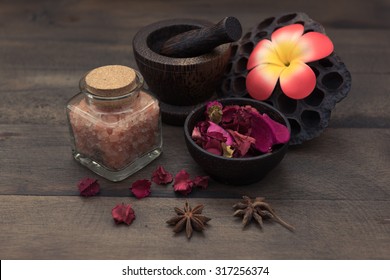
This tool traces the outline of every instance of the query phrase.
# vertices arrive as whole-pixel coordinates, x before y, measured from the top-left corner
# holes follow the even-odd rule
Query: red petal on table
[[[173,177],[171,173],[167,172],[162,166],[158,166],[156,170],[153,172],[152,177],[152,181],[156,183],[157,184],[162,185],[171,183],[173,181]]]
[[[241,157],[245,156],[248,152],[248,151],[251,146],[251,144],[253,144],[256,142],[255,139],[249,136],[243,135],[239,133],[236,131],[229,130],[235,141],[235,148],[239,153],[240,157]]]
[[[87,177],[80,180],[77,185],[81,196],[83,196],[87,197],[94,196],[98,193],[100,192],[100,186],[96,179],[92,179]]]
[[[210,176],[196,176],[193,180],[193,182],[194,186],[199,187],[203,189],[206,189],[208,187],[209,177]]]
[[[132,205],[126,205],[123,203],[115,206],[112,210],[112,216],[116,224],[125,223],[125,224],[130,225],[133,221],[135,218],[135,213],[131,206]]]
[[[178,192],[184,195],[185,195],[189,194],[192,190],[193,182],[189,179],[190,177],[188,173],[184,170],[181,170],[176,174],[174,183],[173,187],[175,192]]]
[[[133,183],[131,188],[130,189],[134,196],[139,199],[149,196],[151,192],[150,189],[151,185],[151,181],[144,179],[140,180],[138,180]]]
[[[310,95],[314,89],[316,84],[316,77],[314,72],[309,66],[304,63],[299,61],[295,61],[283,70],[280,76],[280,84],[281,88],[285,95],[293,99],[302,99]]]

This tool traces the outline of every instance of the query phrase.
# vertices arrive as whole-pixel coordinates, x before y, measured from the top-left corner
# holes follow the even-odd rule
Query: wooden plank
[[[82,74],[80,70],[78,75],[67,71],[61,71],[49,73],[45,71],[36,70],[35,72],[31,71],[25,78],[21,80],[15,76],[7,78],[0,89],[0,123],[7,124],[23,124],[28,123],[33,124],[66,125],[65,105],[70,98],[78,92],[78,81]],[[352,88],[346,99],[340,102],[332,112],[330,127],[353,127],[390,128],[390,100],[388,97],[390,93],[389,88],[387,83],[388,75],[364,74],[353,74]]]
[[[266,5],[261,1],[242,0],[211,1],[148,0],[136,5],[127,1],[41,1],[0,1],[0,259],[272,259],[389,259],[390,169],[390,111],[388,79],[390,62],[389,3],[385,0],[360,1],[332,0],[325,3],[301,0],[279,2],[274,5]],[[76,182],[82,177],[95,175],[71,159],[64,109],[67,100],[78,91],[78,79],[89,69],[105,64],[122,64],[136,66],[131,50],[131,39],[142,26],[160,20],[178,17],[191,17],[216,21],[228,15],[238,16],[245,31],[267,17],[294,10],[304,11],[324,25],[335,46],[335,50],[342,58],[352,74],[353,84],[350,94],[332,113],[331,127],[320,137],[297,147],[292,147],[283,162],[261,182],[245,187],[226,186],[211,180],[209,189],[192,193],[188,198],[192,204],[205,203],[205,214],[213,218],[206,232],[187,241],[183,234],[175,237],[164,221],[173,215],[173,207],[184,203],[184,198],[175,195],[170,186],[152,186],[152,197],[135,201],[128,189],[133,181],[149,177],[157,165],[163,165],[174,174],[184,168],[193,176],[206,174],[193,161],[186,150],[181,128],[164,126],[164,153],[162,157],[124,182],[112,183],[99,178],[103,190],[98,197],[84,199],[78,196]],[[254,224],[242,232],[239,220],[232,217],[231,205],[244,194],[252,196],[265,196],[281,216],[297,228],[296,233],[292,233],[277,225],[267,223],[261,232]],[[131,227],[115,226],[110,215],[111,209],[120,202],[133,203],[138,218]]]
[[[80,1],[42,1],[26,1],[1,1],[0,6],[1,16],[0,25],[5,26],[11,25],[18,27],[27,22],[31,25],[31,30],[36,26],[61,26],[65,27],[82,26],[96,26],[101,29],[108,27],[122,27],[129,23],[136,25],[143,22],[151,22],[155,20],[177,17],[182,17],[187,15],[192,17],[217,20],[228,15],[236,16],[247,26],[252,26],[267,17],[285,12],[304,11],[317,20],[329,26],[369,28],[388,28],[390,24],[387,19],[389,10],[388,1],[384,0],[361,1],[339,0],[332,0],[325,2],[308,2],[304,0],[290,1],[281,1],[274,5],[267,5],[262,1],[243,0],[238,2],[233,0],[215,1],[211,2],[206,0],[194,1],[187,1],[173,0],[169,1],[151,0],[144,1],[138,5],[124,0],[117,1],[113,4],[103,1],[88,0]]]
[[[127,62],[133,59],[128,52],[128,46],[123,45],[118,47],[122,50],[116,52],[114,47],[108,53],[104,53],[104,47],[95,47],[96,54],[90,56],[78,51],[73,47],[69,46],[67,54],[63,54],[56,59],[58,46],[37,46],[36,58],[32,53],[25,52],[25,47],[20,49],[6,44],[0,47],[0,57],[3,56],[4,67],[0,69],[0,74],[3,78],[0,89],[1,100],[0,105],[0,123],[34,123],[65,124],[64,107],[68,99],[78,92],[78,81],[85,71],[99,65],[112,63],[127,64],[137,68],[134,62]],[[362,55],[362,51],[358,50],[346,56],[346,62],[352,73],[352,89],[346,100],[337,105],[332,118],[337,127],[389,127],[390,121],[390,103],[387,79],[389,75],[388,68],[390,55],[386,54],[374,56],[382,62],[384,66],[374,71],[375,63],[365,61],[372,58],[371,54]],[[23,57],[15,57],[15,52],[26,53]],[[366,64],[371,74],[362,73]],[[369,45],[361,47],[371,52]],[[92,57],[100,57],[104,60],[96,60]],[[382,46],[388,53],[390,48]],[[344,48],[345,52],[348,53],[348,49]],[[51,51],[50,55],[44,54]]]
[[[159,1],[147,1],[144,5],[140,5],[128,12],[126,8],[126,2],[120,2],[113,8],[109,9],[106,2],[94,2],[93,6],[89,1],[67,2],[62,1],[58,3],[24,3],[23,9],[20,8],[21,3],[0,2],[0,41],[0,74],[2,78],[0,82],[0,123],[65,124],[63,108],[67,100],[78,92],[78,80],[88,70],[104,64],[125,64],[137,68],[131,50],[131,39],[142,25],[165,18],[159,11],[166,9],[166,4]],[[334,42],[336,52],[342,57],[352,74],[353,84],[350,96],[336,107],[332,120],[337,127],[388,127],[390,123],[390,116],[387,80],[389,76],[390,52],[390,36],[389,29],[362,29],[364,17],[357,17],[355,29],[343,25],[331,24],[327,30]],[[268,15],[268,6],[258,14],[235,8],[236,2],[227,2],[222,10],[210,12],[210,5],[204,2],[190,3],[177,3],[171,5],[182,12],[192,10],[191,15],[218,20],[227,9],[234,10],[244,18],[243,27],[247,29],[257,22],[248,22],[256,17],[258,21]],[[354,4],[353,13],[342,15],[345,22],[355,19],[349,17],[354,13],[378,13],[377,10],[386,11],[385,1]],[[151,7],[155,7],[147,17],[137,9],[146,10]],[[329,17],[327,21],[332,22],[333,13],[321,13],[322,17]],[[387,20],[376,14],[375,18],[387,24]],[[308,9],[318,10],[317,4],[311,4]],[[346,6],[349,2],[337,1],[337,5]],[[335,8],[336,2],[321,9]],[[251,4],[264,6],[259,1]],[[107,11],[103,15],[100,10]],[[246,4],[239,3],[240,7]]]
[[[99,30],[96,26],[81,31],[75,36],[70,38],[63,33],[63,28],[55,27],[47,34],[36,34],[43,28],[31,33],[17,33],[17,37],[8,35],[0,36],[1,43],[0,48],[1,70],[11,81],[17,77],[24,76],[29,80],[31,76],[55,76],[63,71],[68,75],[75,75],[75,78],[79,78],[81,74],[97,66],[108,64],[124,64],[136,66],[132,50],[132,38],[142,26],[131,26],[127,29],[121,29],[115,32],[108,30]],[[364,73],[389,74],[388,64],[390,63],[390,30],[333,29],[328,27],[327,32],[335,46],[335,52],[343,59],[351,73]],[[85,34],[89,34],[86,39]]]
[[[171,228],[165,225],[165,221],[174,215],[173,207],[184,205],[184,199],[164,198],[149,198],[142,200],[97,197],[88,199],[68,197],[0,196],[0,259],[7,259],[390,259],[389,243],[390,224],[385,222],[390,212],[389,201],[352,200],[327,200],[317,201],[295,200],[269,200],[280,216],[296,227],[296,232],[292,233],[277,224],[265,222],[263,230],[252,224],[242,231],[240,219],[233,217],[231,206],[235,203],[236,199],[189,199],[192,206],[202,202],[205,206],[204,214],[212,218],[210,225],[203,234],[195,233],[191,240],[187,240],[183,233],[174,236]],[[136,213],[136,219],[130,227],[124,225],[116,226],[111,217],[111,209],[120,202],[131,203]]]
[[[388,143],[390,135],[390,129],[328,129],[322,136],[298,147],[292,147],[281,164],[262,181],[245,187],[228,186],[212,181],[206,191],[197,190],[189,197],[236,197],[246,193],[255,196],[265,196],[271,199],[301,199],[316,200],[325,199],[362,200],[366,199],[375,200],[390,199],[390,152]],[[98,177],[71,159],[67,127],[60,126],[0,125],[0,194],[59,195],[79,195],[75,184],[84,176]],[[101,196],[129,196],[129,187],[135,180],[149,178],[156,167],[161,164],[174,174],[184,168],[193,176],[205,174],[189,155],[185,146],[182,129],[178,127],[163,126],[164,152],[160,158],[142,170],[123,182],[112,183],[100,178],[102,189]],[[152,197],[175,197],[171,187],[152,185]]]

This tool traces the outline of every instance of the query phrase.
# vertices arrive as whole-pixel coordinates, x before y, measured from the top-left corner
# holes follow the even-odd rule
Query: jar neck
[[[131,91],[115,96],[105,96],[97,95],[88,91],[85,85],[85,77],[88,73],[81,79],[79,85],[81,92],[85,95],[86,101],[88,105],[100,110],[107,111],[113,111],[122,110],[130,107],[138,97],[140,92],[143,87],[144,80],[141,74],[136,71],[136,80],[135,87]]]

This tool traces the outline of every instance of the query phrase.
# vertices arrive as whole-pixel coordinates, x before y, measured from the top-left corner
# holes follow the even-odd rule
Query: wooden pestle
[[[194,29],[177,35],[167,40],[162,46],[160,54],[171,57],[183,58],[186,57],[194,57],[211,52],[216,47],[222,44],[233,42],[238,40],[242,34],[242,28],[240,23],[236,17],[226,17],[215,25],[198,29]]]

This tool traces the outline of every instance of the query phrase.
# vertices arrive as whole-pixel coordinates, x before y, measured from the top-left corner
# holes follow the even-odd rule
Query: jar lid
[[[88,91],[93,94],[104,97],[115,97],[123,95],[130,92],[136,88],[137,84],[136,77],[136,73],[133,69],[126,66],[116,65],[108,65],[93,69],[87,74],[85,78],[85,86]]]

